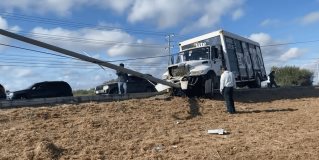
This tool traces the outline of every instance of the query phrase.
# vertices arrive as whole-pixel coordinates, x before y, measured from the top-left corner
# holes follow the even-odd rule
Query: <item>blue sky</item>
[[[263,54],[267,71],[273,66],[296,66],[314,71],[317,77],[317,70],[319,45],[319,0],[298,1],[294,0],[270,0],[266,1],[240,0],[112,0],[43,0],[39,1],[29,0],[7,0],[0,4],[0,28],[30,37],[80,53],[85,54],[117,64],[123,62],[128,68],[159,77],[163,74],[167,65],[167,57],[142,59],[135,58],[168,55],[166,35],[174,34],[171,40],[174,47],[172,53],[178,52],[178,42],[220,29],[226,30],[249,38],[258,42],[263,46],[277,44],[273,46],[262,47]],[[107,68],[104,70],[97,66],[69,58],[63,57],[58,53],[0,36],[0,82],[7,89],[12,91],[26,88],[33,83],[41,81],[62,80],[68,82],[73,89],[85,89],[92,88],[105,81],[115,78],[115,71]],[[18,49],[13,46],[40,51],[43,53]]]

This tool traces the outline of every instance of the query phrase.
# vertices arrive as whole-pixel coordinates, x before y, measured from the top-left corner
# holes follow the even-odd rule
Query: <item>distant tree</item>
[[[301,69],[298,67],[293,66],[277,67],[274,66],[270,69],[276,71],[276,75],[275,73],[276,78],[275,80],[279,85],[286,86],[311,86],[313,81],[313,72],[310,71],[306,69]]]

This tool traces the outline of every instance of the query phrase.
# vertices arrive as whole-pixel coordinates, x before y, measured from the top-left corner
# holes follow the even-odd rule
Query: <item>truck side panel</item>
[[[248,76],[247,67],[243,51],[243,49],[239,40],[234,39],[235,46],[237,58],[238,60],[238,64],[240,76],[241,81],[242,80],[248,80]]]
[[[236,77],[240,76],[239,75],[238,59],[237,58],[235,47],[233,39],[228,37],[225,37],[226,51],[226,55],[228,59],[229,69],[233,72]]]
[[[266,75],[265,69],[261,54],[260,47],[253,44],[252,44],[235,39],[231,37],[225,36],[226,51],[226,55],[228,60],[228,62],[230,69],[235,75],[238,81],[241,81],[250,80],[254,79],[256,74],[261,74],[261,79],[265,81]]]
[[[247,73],[247,77],[248,75],[247,79],[250,79],[254,77],[254,72],[253,70],[251,58],[249,53],[248,44],[244,42],[241,42],[243,49],[246,68]]]
[[[265,71],[264,63],[261,51],[259,46],[256,46],[257,55],[258,61],[258,65],[260,66],[261,72],[261,76],[262,80],[266,80],[267,78],[266,69]]]

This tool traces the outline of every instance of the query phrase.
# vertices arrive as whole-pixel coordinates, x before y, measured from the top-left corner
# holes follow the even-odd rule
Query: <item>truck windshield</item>
[[[209,59],[210,47],[200,47],[202,48],[197,48],[188,50],[186,51],[180,52],[180,54],[183,59],[183,61],[201,60]]]

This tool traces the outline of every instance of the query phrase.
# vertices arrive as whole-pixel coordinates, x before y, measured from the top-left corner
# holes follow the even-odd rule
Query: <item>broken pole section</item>
[[[81,60],[89,62],[103,66],[109,68],[126,73],[130,74],[155,82],[176,88],[180,88],[181,87],[177,84],[172,83],[141,73],[125,68],[109,63],[108,62],[97,59],[80,54],[75,52],[46,43],[33,39],[20,35],[1,29],[0,30],[0,34],[17,40],[37,46],[51,50],[57,52],[73,57],[77,58]]]

